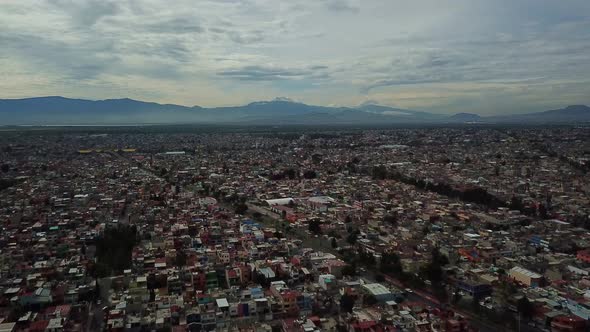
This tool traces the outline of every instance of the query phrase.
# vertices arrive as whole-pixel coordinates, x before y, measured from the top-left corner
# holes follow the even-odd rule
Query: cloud
[[[332,11],[339,12],[343,12],[358,13],[360,10],[360,8],[352,4],[350,1],[346,0],[327,0],[326,3],[326,8]]]
[[[156,23],[145,24],[145,30],[152,33],[171,34],[198,33],[204,32],[204,28],[197,23],[195,18],[187,17],[176,17],[162,20]]]
[[[239,68],[233,68],[222,70],[217,73],[218,76],[228,79],[243,81],[265,81],[269,82],[278,81],[301,81],[309,85],[313,84],[314,82],[323,81],[331,79],[330,73],[325,71],[329,67],[322,65],[318,65],[298,68],[257,65],[255,66],[247,66]]]
[[[238,31],[229,31],[227,34],[231,40],[237,43],[242,44],[249,44],[259,42],[263,40],[264,38],[263,33],[260,31],[256,31],[244,33],[242,33]]]
[[[42,71],[49,69],[55,74],[64,75],[73,79],[89,79],[94,78],[104,72],[108,66],[119,61],[116,55],[112,55],[113,44],[107,41],[97,41],[94,43],[73,46],[61,41],[44,39],[33,35],[14,33],[0,32],[0,44],[4,45],[8,58],[15,58],[21,61],[27,61],[39,70]]]
[[[307,103],[353,105],[368,100],[409,108],[450,112],[472,107],[479,99],[489,113],[498,104],[497,112],[514,112],[532,105],[558,106],[553,101],[590,104],[590,63],[587,59],[590,49],[590,2],[586,0],[557,1],[545,0],[455,0],[452,7],[440,0],[405,1],[401,0],[295,0],[288,3],[271,0],[199,0],[178,0],[173,2],[162,0],[2,0],[0,5],[0,67],[4,81],[1,96],[33,96],[42,91],[65,95],[78,90],[78,97],[94,98],[129,92],[134,98],[208,106],[233,104],[287,95]]]
[[[290,79],[302,79],[306,74],[306,72],[299,70],[280,68],[257,66],[247,66],[237,69],[230,69],[219,72],[218,75],[234,79],[245,81],[270,81]]]
[[[48,2],[57,8],[69,14],[73,22],[78,26],[91,26],[97,23],[101,18],[119,13],[120,8],[117,2],[109,0],[48,0]]]

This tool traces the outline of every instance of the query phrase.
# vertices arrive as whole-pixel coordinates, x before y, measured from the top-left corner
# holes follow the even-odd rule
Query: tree
[[[334,249],[338,247],[338,245],[337,241],[335,237],[332,237],[331,242],[332,249],[333,247]]]
[[[548,219],[548,212],[546,206],[543,204],[539,204],[538,209],[539,216],[543,219]]]
[[[346,241],[351,245],[355,245],[357,241],[357,236],[361,233],[357,230],[353,230],[347,237]]]
[[[515,196],[513,196],[509,205],[509,208],[513,210],[516,210],[521,211],[524,209],[524,205],[521,199]]]
[[[387,274],[390,274],[396,276],[400,276],[403,272],[403,268],[399,256],[394,253],[388,253],[386,252],[382,254],[380,268],[380,272]]]
[[[0,191],[13,186],[18,182],[14,179],[0,179]]]
[[[292,168],[290,168],[284,171],[284,176],[291,180],[295,179],[297,176],[297,172]]]
[[[163,177],[167,175],[168,171],[166,168],[161,168],[159,171],[160,176]]]
[[[366,295],[364,298],[364,304],[368,305],[366,306],[371,306],[377,304],[378,301],[377,300],[375,296],[371,295]]]
[[[315,153],[310,157],[312,158],[312,162],[315,164],[319,164],[322,160],[323,156],[321,154]]]
[[[240,215],[244,215],[248,209],[247,205],[245,203],[241,203],[237,205],[235,209],[235,213]]]
[[[270,284],[270,283],[266,278],[264,274],[258,271],[255,271],[255,275],[254,279],[255,283],[256,283],[264,287],[268,287]]]
[[[372,178],[375,180],[383,180],[387,178],[387,174],[388,174],[386,166],[382,165],[378,165],[380,166],[374,166],[372,170]]]
[[[176,254],[176,258],[175,260],[176,266],[181,267],[182,267],[186,266],[187,260],[187,255],[184,250],[178,250]]]
[[[444,275],[442,267],[443,266],[448,264],[448,259],[445,255],[441,254],[438,248],[434,248],[432,251],[432,255],[431,262],[425,267],[424,272],[427,278],[431,283],[432,289],[434,294],[441,303],[445,303],[448,298],[448,295],[444,283]]]
[[[317,175],[315,171],[313,170],[308,170],[304,172],[303,177],[306,179],[313,179],[317,178]]]
[[[2,172],[6,173],[10,170],[10,166],[7,164],[2,164],[0,168]]]
[[[350,215],[346,215],[345,220],[344,219],[345,224],[350,224],[352,221],[352,217],[351,219]]]
[[[532,318],[535,309],[533,304],[530,302],[526,296],[523,296],[522,298],[517,301],[517,309],[520,314],[525,318],[528,319]]]
[[[345,276],[351,276],[351,277],[356,275],[356,264],[357,263],[353,262],[349,264],[348,264],[342,268],[342,275]]]
[[[397,224],[397,218],[396,216],[391,214],[388,214],[383,217],[383,222],[388,224],[395,225]]]
[[[359,255],[360,262],[368,267],[372,267],[376,264],[376,260],[374,254],[362,251],[361,251],[360,250]]]
[[[317,219],[313,219],[309,222],[308,226],[308,230],[313,233],[316,234],[320,234],[321,232],[321,225],[319,220]]]
[[[500,305],[503,309],[507,309],[509,301],[512,296],[517,293],[517,289],[515,285],[511,281],[506,278],[502,278],[504,279],[500,279],[500,284],[497,292],[494,292],[494,294],[497,294],[497,299]]]
[[[113,272],[117,274],[131,267],[132,263],[132,251],[137,242],[137,232],[135,226],[119,225],[120,226],[106,228],[103,234],[96,240],[97,271],[100,271],[97,276],[101,277],[110,276]]]
[[[340,307],[341,311],[349,313],[352,313],[355,302],[355,301],[354,297],[345,293],[341,296],[340,301]]]

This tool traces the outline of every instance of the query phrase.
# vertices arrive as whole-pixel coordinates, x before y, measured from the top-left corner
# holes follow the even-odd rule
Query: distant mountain
[[[56,96],[44,97],[21,99],[8,99],[0,100],[0,124],[113,124],[158,123],[163,122],[170,123],[196,119],[199,107],[188,107],[169,104],[161,104],[134,100],[126,98],[122,99],[111,99],[95,101],[79,99],[72,99]]]
[[[451,122],[481,122],[483,118],[480,116],[476,114],[470,113],[458,113],[448,117],[448,121]]]
[[[441,115],[372,104],[366,104],[355,107],[330,107],[309,105],[282,98],[269,101],[260,101],[241,106],[209,108],[183,106],[139,101],[130,99],[84,100],[53,96],[22,99],[0,99],[0,125],[73,125],[146,124],[261,124],[265,125],[286,124],[318,125],[341,124],[414,124],[459,123],[475,122],[482,123],[548,123],[583,122],[590,121],[590,107],[581,105],[569,106],[563,109],[518,115],[485,117],[469,113],[459,113],[451,116]]]
[[[168,124],[191,123],[250,124],[372,124],[432,122],[441,117],[430,113],[396,109],[377,105],[367,105],[357,108],[315,106],[292,101],[284,98],[279,98],[269,101],[260,101],[241,106],[209,108],[193,107],[139,101],[130,99],[113,99],[93,101],[52,96],[22,99],[8,99],[0,100],[0,125],[63,125],[86,124]]]
[[[567,123],[590,122],[590,107],[583,105],[571,105],[564,108],[560,109],[532,113],[512,115],[502,116],[485,117],[486,122],[507,123],[526,123],[535,124],[552,123],[556,124],[563,123]]]

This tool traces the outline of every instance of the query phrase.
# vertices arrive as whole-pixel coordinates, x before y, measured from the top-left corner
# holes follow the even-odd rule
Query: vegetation
[[[383,253],[382,255],[380,267],[380,272],[386,274],[390,274],[399,277],[403,272],[403,268],[399,256],[394,253]]]
[[[448,298],[447,291],[445,287],[445,282],[444,275],[442,267],[449,263],[448,259],[445,255],[441,254],[438,248],[434,248],[432,251],[432,255],[430,263],[424,267],[422,274],[430,281],[433,293],[438,300],[442,303],[446,302]]]
[[[104,277],[116,274],[121,274],[123,270],[131,268],[132,260],[132,253],[133,249],[137,243],[137,232],[135,226],[119,225],[116,227],[107,227],[102,235],[96,240],[96,251],[97,261],[95,269],[95,273],[97,277]]]
[[[236,205],[235,212],[236,214],[243,215],[247,212],[248,208],[246,204],[244,203],[240,203]]]
[[[181,267],[187,266],[186,265],[187,259],[187,255],[185,251],[181,250],[180,250],[176,252],[175,262],[176,266]]]
[[[527,297],[525,296],[518,300],[517,304],[517,308],[518,312],[523,316],[521,317],[528,319],[532,318],[535,309],[533,304],[529,301]]]
[[[308,230],[314,234],[321,234],[321,224],[319,220],[318,219],[314,219],[310,221],[308,225]]]
[[[347,237],[346,241],[351,245],[355,245],[357,241],[357,238],[360,233],[360,231],[358,230],[352,230],[348,236]]]
[[[313,179],[317,178],[317,173],[313,170],[308,170],[303,173],[303,177],[306,179]]]
[[[16,184],[16,180],[14,179],[0,179],[0,191],[4,190],[5,189],[9,188],[15,185]]]
[[[352,313],[355,302],[355,298],[353,296],[346,294],[345,294],[341,296],[340,301],[340,308],[342,312]]]
[[[345,276],[355,276],[357,275],[356,270],[356,262],[351,262],[342,268],[342,275]]]

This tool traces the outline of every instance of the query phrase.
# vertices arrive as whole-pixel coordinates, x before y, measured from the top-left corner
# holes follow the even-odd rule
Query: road
[[[337,251],[332,248],[329,240],[323,238],[322,236],[316,237],[306,233],[307,228],[294,228],[290,235],[288,236],[302,240],[304,246],[312,248],[317,251],[330,252],[337,256],[341,256]],[[440,302],[431,294],[423,290],[408,287],[396,279],[386,275],[383,276],[386,282],[395,287],[401,289],[410,289],[413,291],[407,295],[406,300],[413,302],[421,302],[432,307],[440,307]],[[483,332],[494,332],[506,330],[506,326],[496,324],[482,319],[471,313],[457,307],[449,305],[454,312],[466,318],[470,321],[472,326]],[[264,216],[258,220],[268,227],[275,227],[276,224],[280,225],[283,222],[280,216],[262,208],[249,204],[249,209],[247,213],[251,218],[254,211],[260,213]],[[375,273],[368,271],[361,276],[370,281],[375,281],[376,277]],[[526,331],[523,324],[522,331]]]
[[[337,256],[341,256],[331,245],[331,241],[320,236],[313,236],[307,233],[307,229],[300,227],[297,228],[293,227],[287,237],[299,239],[303,242],[303,246],[312,248],[317,251],[329,252]],[[412,289],[411,293],[407,295],[407,300],[414,302],[421,302],[433,307],[439,307],[440,303],[433,295],[425,291],[408,287],[399,281],[387,275],[383,275],[386,282],[400,289]],[[470,320],[472,326],[483,332],[493,332],[506,330],[506,326],[497,324],[481,319],[474,314],[466,311],[455,306],[449,305],[454,312]],[[253,218],[253,213],[258,212],[263,216],[257,220],[268,227],[273,227],[284,231],[283,227],[284,221],[281,216],[266,209],[247,203],[248,209],[246,213],[250,218]],[[139,167],[139,170],[148,176],[164,179],[156,174],[152,171],[143,167]],[[375,275],[369,272],[362,276],[372,281],[375,281]],[[221,203],[220,206],[230,211],[234,210],[231,205]],[[530,331],[530,326],[521,323],[521,331]],[[120,155],[116,155],[121,158],[130,161],[130,159]]]

